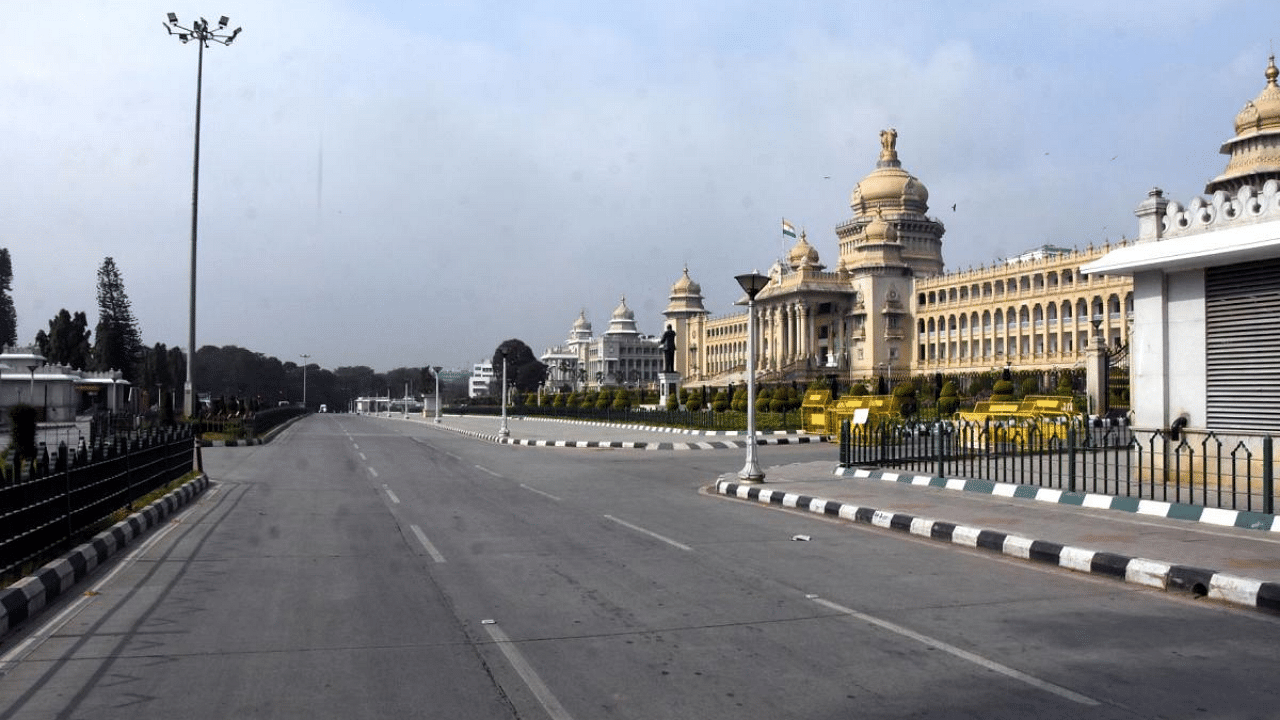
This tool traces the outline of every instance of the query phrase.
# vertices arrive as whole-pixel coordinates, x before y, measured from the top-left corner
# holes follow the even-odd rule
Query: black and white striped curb
[[[190,502],[208,487],[209,481],[207,475],[201,475],[150,504],[145,508],[97,535],[89,542],[79,546],[61,559],[48,563],[33,574],[0,591],[0,636],[25,621],[58,597],[68,591],[98,566],[138,537]]]
[[[636,441],[597,441],[541,440],[503,437],[495,433],[485,433],[443,425],[437,427],[494,443],[534,447],[579,448],[636,449],[655,451],[725,449],[746,447],[746,440],[691,442],[679,443]],[[804,435],[800,436],[789,435],[774,437],[757,437],[757,445],[807,444],[823,441],[812,436]]]
[[[1196,505],[1093,493],[1073,492],[1056,489],[978,479],[963,479],[909,474],[873,469],[837,467],[834,475],[862,479],[873,479],[1014,498],[1030,499],[1043,502],[1122,511],[1171,519],[1185,520],[1223,526],[1280,532],[1280,516],[1257,512],[1212,508]]]
[[[716,491],[726,496],[796,509],[903,532],[971,548],[988,550],[1012,557],[1054,565],[1066,569],[1108,577],[1156,589],[1184,592],[1241,606],[1280,613],[1280,584],[1225,574],[1217,571],[1068,546],[1046,540],[1035,540],[1002,532],[959,525],[954,523],[865,507],[798,494],[720,480],[716,484]]]
[[[541,422],[554,422],[564,424],[625,429],[662,433],[711,436],[742,437],[748,435],[746,430],[704,430],[665,426],[637,425],[599,421],[580,420],[561,418],[546,418],[540,417],[535,419]],[[779,435],[796,438],[808,438],[795,440],[795,442],[828,442],[827,437],[820,435],[811,435],[782,430],[759,430],[755,433],[760,437],[766,438],[773,435]]]

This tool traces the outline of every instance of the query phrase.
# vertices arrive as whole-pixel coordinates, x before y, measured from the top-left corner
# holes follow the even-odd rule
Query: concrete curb
[[[46,564],[33,574],[0,591],[0,638],[31,617],[61,595],[67,592],[97,567],[138,537],[189,503],[208,487],[209,481],[207,474],[199,476],[97,535],[90,541],[77,547],[60,559]]]
[[[492,443],[533,447],[576,448],[635,449],[654,451],[675,451],[742,448],[747,444],[745,440],[691,442],[679,443],[636,441],[583,441],[561,440],[541,440],[501,437],[495,433],[484,433],[453,427],[446,424],[439,424],[434,427],[484,440]],[[805,444],[825,441],[811,436],[800,436],[788,435],[779,437],[761,437],[757,439],[757,445]]]
[[[757,485],[746,485],[720,480],[715,485],[716,492],[729,497],[802,510],[907,533],[971,548],[988,550],[1007,556],[1053,565],[1070,570],[1104,576],[1147,587],[1192,594],[1243,607],[1280,613],[1280,583],[1261,581],[1204,569],[1068,546],[1049,541],[1031,539],[998,531],[970,527],[944,521],[881,510],[770,489]]]
[[[1044,502],[1129,512],[1163,518],[1183,520],[1237,528],[1280,532],[1280,516],[1256,512],[1211,508],[1195,505],[1129,497],[1078,492],[978,479],[950,479],[936,476],[916,475],[873,469],[837,467],[834,474],[839,477],[888,481],[1005,497],[1028,499]]]

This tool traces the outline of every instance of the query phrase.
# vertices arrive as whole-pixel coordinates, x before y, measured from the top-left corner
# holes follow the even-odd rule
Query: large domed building
[[[803,230],[791,250],[768,270],[769,282],[756,298],[759,379],[763,382],[803,382],[834,376],[844,381],[923,374],[980,372],[1009,364],[1021,369],[1049,370],[1079,365],[1083,361],[1091,317],[1112,311],[1103,331],[1110,343],[1122,347],[1129,339],[1123,316],[1132,301],[1127,278],[1084,279],[1078,272],[1080,264],[1101,256],[1109,246],[1079,252],[1047,246],[977,271],[946,275],[942,255],[943,223],[928,215],[930,193],[923,182],[904,168],[897,150],[898,131],[891,129],[880,132],[880,152],[874,167],[849,194],[852,217],[835,228],[838,258],[830,271]],[[671,289],[665,317],[677,332],[676,368],[687,384],[721,384],[742,381],[746,364],[746,313],[712,317],[687,269]]]

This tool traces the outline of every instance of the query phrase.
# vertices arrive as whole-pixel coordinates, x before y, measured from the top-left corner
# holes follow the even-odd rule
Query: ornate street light
[[[755,319],[754,307],[755,298],[768,282],[768,278],[756,272],[740,275],[735,278],[747,295],[748,301],[747,376],[747,405],[748,433],[746,461],[738,476],[743,482],[755,483],[763,481],[765,476],[757,461],[755,418]]]
[[[200,153],[200,129],[203,50],[211,41],[229,46],[241,31],[239,27],[230,32],[226,31],[229,20],[226,16],[220,16],[217,28],[211,28],[207,20],[201,18],[189,27],[181,26],[175,13],[169,12],[164,26],[170,35],[176,35],[183,44],[196,40],[198,49],[197,86],[195,116],[192,197],[190,272],[189,325],[187,363],[187,376],[184,388],[184,412],[188,418],[195,417],[195,380],[194,376],[196,321],[196,277],[199,161]]]

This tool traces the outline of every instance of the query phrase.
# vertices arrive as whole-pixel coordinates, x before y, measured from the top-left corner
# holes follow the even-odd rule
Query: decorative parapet
[[[1242,186],[1233,196],[1222,190],[1215,192],[1210,198],[1194,197],[1186,207],[1170,201],[1164,213],[1162,239],[1196,234],[1280,219],[1280,182],[1272,178],[1264,184],[1260,192],[1253,186]]]

